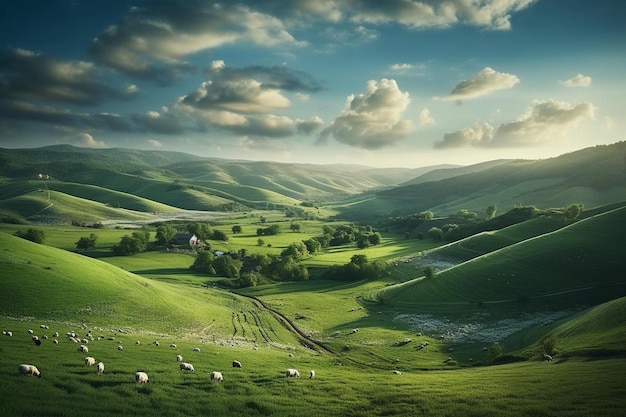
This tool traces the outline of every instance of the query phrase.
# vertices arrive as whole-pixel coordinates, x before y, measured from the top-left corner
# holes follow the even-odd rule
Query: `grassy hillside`
[[[440,180],[405,186],[379,192],[375,197],[396,208],[387,215],[418,213],[424,210],[431,210],[438,214],[454,213],[462,208],[479,211],[494,203],[500,211],[506,211],[517,205],[535,205],[541,207],[562,207],[574,203],[581,203],[588,207],[594,207],[622,200],[626,192],[626,169],[623,161],[626,154],[626,142],[620,142],[615,144],[598,146],[544,160],[530,161],[514,161],[481,171]],[[372,201],[368,201],[364,204],[352,206],[345,210],[346,215],[355,212],[370,210],[374,205]]]
[[[570,308],[574,305],[604,301],[623,295],[626,287],[621,271],[626,267],[626,250],[620,242],[626,230],[626,208],[620,208],[588,218],[556,231],[520,242],[476,258],[440,273],[435,278],[414,281],[388,288],[378,295],[387,303],[417,307],[421,304],[457,303],[475,307],[491,303],[508,303],[515,309],[559,309]]]
[[[103,262],[59,249],[33,243],[4,233],[0,233],[0,246],[2,250],[0,265],[2,271],[0,299],[0,315],[34,320],[77,323],[90,323],[95,326],[118,327],[175,335],[186,338],[243,342],[260,338],[262,324],[233,322],[233,313],[237,319],[242,312],[252,311],[260,317],[260,321],[265,322],[270,341],[298,344],[292,336],[265,312],[260,310],[249,301],[221,291],[169,284],[140,277]]]

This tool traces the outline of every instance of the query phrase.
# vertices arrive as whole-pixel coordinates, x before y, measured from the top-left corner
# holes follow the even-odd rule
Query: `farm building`
[[[178,245],[187,245],[187,243],[190,247],[194,247],[199,243],[199,239],[194,235],[196,234],[186,233],[178,233],[169,241],[173,244]]]

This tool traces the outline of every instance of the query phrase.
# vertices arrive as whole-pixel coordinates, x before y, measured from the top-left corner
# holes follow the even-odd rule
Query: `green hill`
[[[206,338],[210,340],[234,340],[233,334],[239,329],[239,334],[260,334],[264,325],[270,330],[268,338],[297,344],[294,338],[265,311],[260,309],[248,300],[223,291],[165,283],[140,277],[104,262],[55,248],[33,243],[5,233],[0,233],[0,267],[3,272],[0,282],[0,315],[7,317],[26,318],[33,320],[78,323],[88,322],[95,326],[130,328],[139,331],[172,334],[188,338]],[[259,317],[259,323],[244,324],[248,329],[233,322],[233,313],[252,311]]]
[[[456,309],[457,305],[470,309],[489,304],[505,306],[512,310],[565,309],[580,305],[592,305],[626,294],[626,283],[621,273],[626,267],[626,248],[621,243],[626,227],[626,206],[576,222],[569,226],[498,249],[441,272],[431,279],[420,279],[387,288],[378,295],[386,303],[419,309],[421,305],[438,305],[442,309]]]

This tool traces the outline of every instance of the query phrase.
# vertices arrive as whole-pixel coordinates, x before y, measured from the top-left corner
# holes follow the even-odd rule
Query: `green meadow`
[[[565,163],[558,158],[550,164],[504,163],[466,175],[440,175],[450,194],[446,196],[430,182],[417,180],[402,191],[391,187],[409,173],[326,171],[291,165],[204,160],[179,154],[129,152],[126,158],[118,149],[80,154],[97,168],[78,174],[74,149],[57,149],[68,159],[48,162],[53,178],[45,183],[21,176],[31,165],[3,164],[0,195],[0,331],[0,416],[220,415],[227,416],[623,416],[626,409],[626,283],[622,275],[626,267],[626,210],[621,185],[591,190],[580,185],[560,186]],[[278,255],[291,244],[322,236],[325,226],[371,225],[383,235],[380,243],[359,250],[354,243],[333,246],[302,260],[310,279],[292,282],[265,282],[244,288],[222,286],[227,278],[190,270],[196,253],[189,247],[155,244],[156,225],[167,223],[181,230],[195,222],[206,222],[229,239],[206,241],[214,251]],[[494,202],[512,201],[524,194],[534,197],[543,214],[497,230],[486,230],[454,242],[419,237],[387,220],[408,212],[419,213],[423,203],[442,212],[468,208],[478,212]],[[330,280],[326,272],[350,262],[356,254],[386,264],[384,273],[374,279]],[[140,226],[151,235],[149,249],[131,256],[116,255],[111,249]],[[576,219],[566,219],[559,210],[577,200],[575,190],[590,203]],[[500,175],[505,183],[521,172],[524,176],[517,185],[478,192],[479,185]],[[14,235],[32,228],[46,233],[41,245]],[[41,379],[17,374],[20,363],[35,364],[41,372]],[[75,242],[94,233],[97,237],[95,247],[78,252]],[[84,363],[87,355],[105,363],[103,375]],[[82,354],[67,333],[76,332],[90,352]],[[278,234],[260,237],[256,230],[278,224]],[[140,370],[150,375],[148,384],[137,384],[133,375]],[[175,355],[194,365],[194,372],[181,371]],[[208,377],[213,370],[223,372],[224,381],[216,384]],[[287,368],[298,368],[301,378],[286,378]],[[4,160],[21,161],[6,150],[1,150]],[[243,363],[242,369],[231,366],[234,359]]]

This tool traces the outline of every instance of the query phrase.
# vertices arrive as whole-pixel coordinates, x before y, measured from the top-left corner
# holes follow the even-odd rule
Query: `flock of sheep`
[[[96,340],[92,334],[90,329],[83,339],[74,332],[68,332],[66,335],[69,341],[80,344],[76,351],[82,353],[88,353],[89,349],[87,345],[90,341]],[[30,364],[20,364],[18,367],[18,374],[24,376],[32,376],[40,378],[42,375],[37,366]],[[91,356],[85,356],[84,361],[85,365],[90,367],[95,365],[97,374],[104,374],[104,363],[100,361],[96,365],[96,359]],[[176,361],[180,362],[179,367],[181,371],[191,372],[195,371],[194,366],[188,362],[183,362],[183,358],[180,354],[176,356]],[[148,374],[142,370],[135,373],[135,379],[136,383],[141,384],[148,383],[149,379]],[[210,380],[216,383],[223,382],[223,374],[217,370],[210,373]],[[290,368],[285,371],[285,377],[290,378],[301,378],[298,369]],[[33,335],[34,331],[30,328],[28,332],[36,346],[41,346],[41,341],[38,336]],[[241,368],[243,367],[240,361],[235,360],[231,363],[233,368]],[[53,344],[58,344],[59,332],[53,332]],[[11,337],[14,334],[10,331],[3,331],[4,335]],[[309,374],[311,380],[315,377],[315,371],[311,370]],[[117,349],[123,351],[122,343],[119,343]],[[200,348],[194,347],[192,352],[200,352]],[[46,330],[50,327],[41,324],[41,328]],[[171,343],[169,347],[176,348],[176,344]],[[101,340],[106,337],[100,335],[97,340]],[[158,347],[160,342],[156,341],[153,344]],[[140,341],[136,341],[135,344],[140,346]],[[47,339],[47,336],[43,336],[42,339]]]

